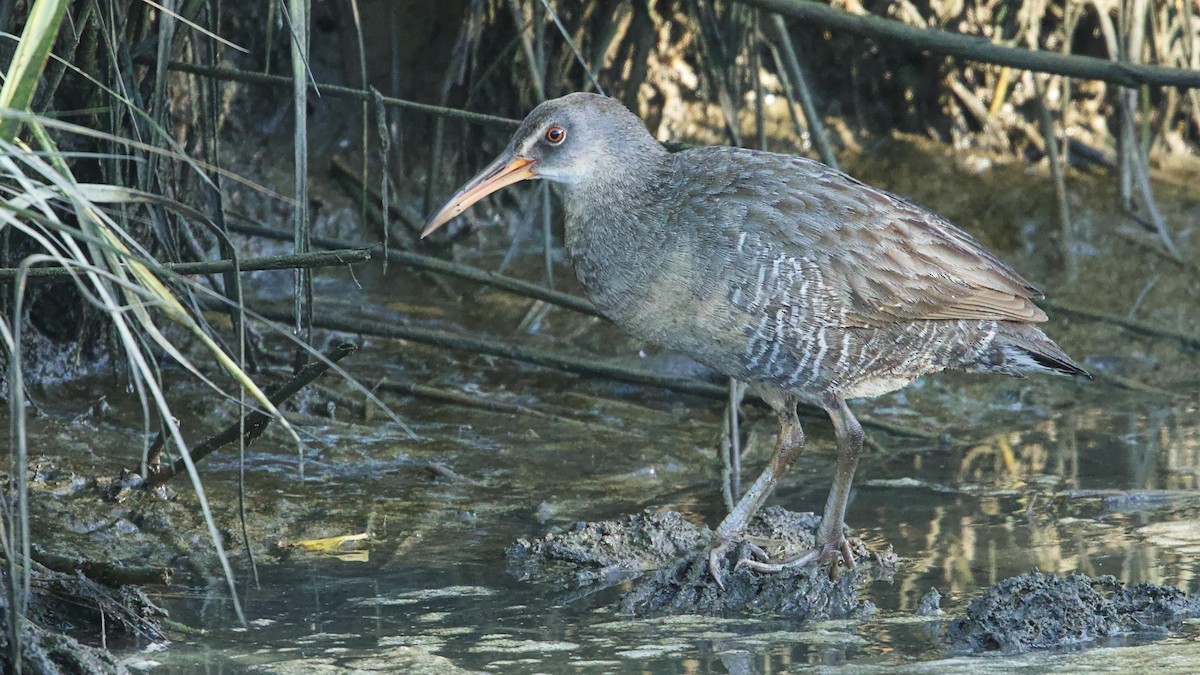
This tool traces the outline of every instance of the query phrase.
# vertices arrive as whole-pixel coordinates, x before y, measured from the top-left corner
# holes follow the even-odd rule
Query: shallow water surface
[[[647,438],[661,438],[668,452],[646,457],[643,439],[623,447],[610,440],[597,448],[566,448],[558,435],[578,432],[512,417],[489,421],[486,433],[498,442],[490,450],[458,452],[451,460],[457,470],[484,479],[482,485],[457,485],[388,470],[384,462],[360,473],[333,461],[307,466],[304,486],[286,473],[257,475],[256,491],[303,494],[314,514],[310,522],[291,525],[292,531],[322,534],[337,524],[371,532],[368,561],[354,562],[301,553],[263,564],[260,586],[245,587],[250,630],[235,628],[220,584],[202,601],[170,604],[176,620],[205,626],[209,634],[143,657],[162,663],[169,672],[236,672],[251,665],[277,672],[318,667],[449,668],[503,672],[777,672],[804,664],[918,665],[952,672],[995,660],[953,655],[938,641],[946,622],[913,615],[917,603],[932,587],[941,591],[946,618],[961,613],[972,595],[994,581],[1031,570],[1115,575],[1128,582],[1153,581],[1196,592],[1195,557],[1200,548],[1200,495],[1194,491],[1197,439],[1194,409],[1154,407],[1128,400],[1126,410],[1054,415],[1026,430],[998,431],[970,448],[915,448],[872,457],[863,468],[851,511],[851,523],[871,545],[890,543],[903,561],[893,580],[869,582],[860,591],[879,608],[871,620],[799,623],[749,615],[724,618],[681,616],[638,619],[617,615],[612,608],[621,588],[559,588],[517,580],[507,573],[502,551],[515,539],[585,519],[600,519],[645,507],[677,509],[711,523],[720,517],[719,497],[705,449],[663,421],[648,420]],[[798,509],[815,508],[823,499],[829,473],[829,443],[819,438],[775,501]],[[1044,659],[1085,669],[1094,657],[1080,653],[1004,660],[1011,667],[1045,668]],[[1200,655],[1187,627],[1167,645],[1155,644],[1154,654]],[[483,434],[478,413],[466,413],[458,423]],[[341,439],[383,451],[382,439]],[[1150,656],[1133,648],[1119,652],[1132,663]],[[1148,453],[1143,446],[1165,440],[1168,446]],[[419,431],[431,434],[443,425],[425,424]]]

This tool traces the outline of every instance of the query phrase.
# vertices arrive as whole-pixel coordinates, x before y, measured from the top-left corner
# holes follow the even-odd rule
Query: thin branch
[[[236,265],[232,259],[181,263],[161,263],[152,267],[155,271],[159,269],[179,275],[198,275],[228,272],[236,270],[242,272],[273,270],[288,270],[298,268],[334,267],[369,261],[372,257],[370,250],[363,248],[343,248],[343,249],[298,255],[284,255],[253,258],[239,261]],[[70,269],[59,267],[30,268],[25,275],[31,281],[39,281],[47,283],[70,281],[74,278]],[[19,270],[15,268],[0,268],[0,284],[16,277]]]
[[[607,95],[598,81],[591,68],[556,13],[550,6],[547,0],[541,0],[541,2],[550,16],[566,42],[574,54],[579,64],[583,67],[591,83],[601,95]]]
[[[824,130],[824,125],[812,97],[803,71],[783,18],[777,14],[772,14],[771,23],[775,33],[774,40],[779,46],[783,62],[788,70],[788,81],[792,87],[806,119],[810,137],[822,162],[835,169],[839,168],[835,154]]]
[[[801,19],[812,25],[838,29],[855,34],[897,43],[913,51],[925,51],[1035,71],[1103,81],[1135,88],[1143,84],[1191,88],[1200,88],[1200,71],[1110,61],[1099,58],[1064,54],[997,45],[982,37],[915,27],[882,17],[857,15],[809,0],[734,0],[741,3],[757,7],[795,19]]]
[[[1062,239],[1060,243],[1062,255],[1073,275],[1077,265],[1075,257],[1072,252],[1072,244],[1074,237],[1065,180],[1065,171],[1047,98],[1046,88],[1040,77],[1034,75],[1033,79],[1036,89],[1036,103],[1038,111],[1038,120],[1044,140],[1044,149],[1055,191],[1061,235]]]
[[[600,316],[599,312],[586,300],[566,293],[550,290],[542,286],[479,268],[452,262],[437,258],[409,252],[390,249],[385,254],[389,261],[416,268],[448,275],[496,287],[529,298],[540,300],[592,316]],[[291,233],[261,226],[235,223],[228,224],[230,231],[280,240],[290,239]],[[344,241],[313,236],[312,244],[318,247],[334,249],[353,248],[355,244]],[[377,245],[367,249],[373,255],[383,256],[383,246]]]
[[[1046,309],[1066,313],[1093,320],[1112,324],[1133,332],[1153,337],[1174,340],[1186,347],[1193,349],[1200,349],[1200,336],[1172,330],[1160,327],[1154,324],[1088,309],[1071,306],[1060,302],[1043,299],[1038,302]]]
[[[422,103],[393,97],[382,96],[377,99],[388,106],[419,111],[501,129],[514,130],[520,125],[520,120],[513,119]],[[293,83],[291,78],[229,68],[216,68],[174,61],[168,63],[168,70],[188,73],[243,83],[285,87],[291,87]],[[322,96],[360,100],[376,100],[370,91],[335,85],[309,83],[315,91],[318,87]]]

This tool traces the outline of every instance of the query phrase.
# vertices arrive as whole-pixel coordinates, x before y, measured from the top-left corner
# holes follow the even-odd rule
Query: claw
[[[754,558],[764,562],[770,560],[770,556],[763,547],[752,541],[746,540],[746,544],[750,554]]]
[[[777,573],[790,568],[800,568],[814,563],[818,564],[831,563],[830,574],[835,574],[840,564],[851,570],[855,567],[853,551],[850,541],[843,537],[835,542],[827,542],[796,558],[778,563],[771,562],[771,554],[744,534],[733,538],[718,537],[707,553],[707,562],[709,573],[717,585],[722,591],[726,590],[721,569],[722,561],[731,546],[738,543],[745,543],[748,555],[739,559],[733,568],[733,572],[740,572],[748,569],[762,573]],[[759,541],[771,541],[765,539]]]
[[[714,543],[708,553],[708,564],[709,572],[719,588],[724,591],[725,587],[721,570],[721,565],[724,558],[729,549],[736,544],[744,541],[744,535],[737,535],[733,537],[714,536]],[[750,543],[751,550],[754,555],[766,555],[759,546]]]
[[[841,561],[847,569],[855,569],[855,563],[851,547],[849,542],[847,539],[843,538],[838,549],[841,559]]]
[[[710,574],[719,588],[724,592],[725,588],[720,569],[720,562],[731,543],[727,541],[719,543],[711,548],[708,554],[708,566]]]

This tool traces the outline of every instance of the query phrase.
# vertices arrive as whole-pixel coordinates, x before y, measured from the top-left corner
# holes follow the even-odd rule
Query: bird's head
[[[501,155],[458,190],[445,204],[426,221],[421,236],[425,237],[484,197],[514,183],[532,179],[545,179],[567,186],[580,186],[625,174],[644,157],[666,154],[638,118],[615,99],[588,93],[575,93],[539,104],[524,120]]]

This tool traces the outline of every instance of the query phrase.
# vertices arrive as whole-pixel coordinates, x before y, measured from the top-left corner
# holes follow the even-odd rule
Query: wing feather
[[[802,158],[723,148],[688,152],[718,152],[722,157],[695,158],[733,166],[732,173],[713,172],[700,184],[688,185],[695,198],[732,215],[739,232],[754,231],[773,245],[783,242],[796,255],[815,260],[847,309],[843,323],[850,327],[870,327],[921,320],[996,320],[1029,323],[1046,321],[1046,314],[1032,302],[1042,294],[973,237],[940,216],[902,198],[864,184],[825,165]]]

